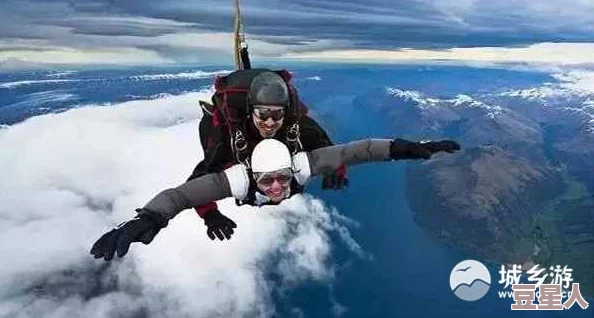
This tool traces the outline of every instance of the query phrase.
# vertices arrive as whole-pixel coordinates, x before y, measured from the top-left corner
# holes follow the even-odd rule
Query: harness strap
[[[293,155],[304,149],[300,139],[300,126],[299,124],[301,116],[301,112],[299,110],[299,100],[296,92],[292,86],[288,82],[291,78],[291,74],[283,69],[283,78],[286,78],[290,96],[291,99],[290,102],[292,108],[294,124],[288,129],[286,136],[286,140],[291,152]]]
[[[232,87],[224,88],[217,90],[217,93],[225,94],[228,93],[245,93],[249,92],[249,87],[241,86],[236,86]]]

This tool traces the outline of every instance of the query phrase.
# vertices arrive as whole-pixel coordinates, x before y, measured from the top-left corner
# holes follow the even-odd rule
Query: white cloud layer
[[[164,228],[149,246],[135,243],[127,256],[111,263],[92,259],[89,250],[93,242],[112,226],[131,217],[136,209],[161,190],[182,183],[202,156],[197,131],[200,112],[196,99],[208,99],[211,92],[200,92],[145,101],[134,101],[108,106],[82,107],[62,113],[33,117],[19,124],[0,129],[0,166],[3,174],[0,182],[0,317],[104,317],[146,315],[153,317],[213,317],[270,316],[275,310],[271,297],[278,288],[287,288],[311,279],[324,283],[330,282],[333,276],[331,236],[339,237],[356,254],[362,255],[361,247],[350,237],[346,224],[351,222],[309,195],[296,196],[280,206],[258,209],[251,207],[235,207],[232,199],[221,201],[221,210],[239,225],[231,242],[209,241],[202,220],[192,211],[185,211]],[[273,284],[267,276],[275,272],[280,278],[280,286]]]
[[[594,64],[594,43],[541,43],[523,47],[489,47],[455,48],[440,50],[403,49],[399,50],[333,50],[316,52],[294,53],[285,54],[282,58],[288,59],[329,61],[376,62],[382,63],[387,62],[460,62],[493,63],[530,63],[548,65],[569,65]]]
[[[171,64],[175,61],[159,56],[156,52],[134,48],[108,48],[86,49],[62,48],[48,49],[42,48],[38,50],[15,50],[0,52],[0,61],[17,60],[32,63],[59,64],[78,64],[82,65],[93,64],[136,65],[151,64]]]

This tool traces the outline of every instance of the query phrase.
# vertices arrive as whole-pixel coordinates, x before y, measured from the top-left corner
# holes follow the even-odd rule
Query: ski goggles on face
[[[259,105],[254,105],[253,112],[253,114],[261,120],[264,121],[268,120],[268,118],[272,118],[273,121],[278,121],[284,118],[285,114],[285,112],[284,107],[280,109],[280,106],[274,106],[274,108],[270,107],[271,106]]]
[[[280,185],[285,185],[290,182],[293,177],[293,172],[289,167],[284,169],[273,172],[260,173],[256,173],[255,176],[256,182],[260,185],[268,187],[272,185],[276,180]]]

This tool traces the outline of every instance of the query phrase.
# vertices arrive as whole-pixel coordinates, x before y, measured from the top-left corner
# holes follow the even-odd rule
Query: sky
[[[594,62],[594,58],[586,53],[594,48],[594,0],[543,1],[539,0],[463,0],[457,1],[435,0],[373,0],[365,1],[341,0],[241,0],[245,34],[253,57],[263,59],[400,61],[431,60],[510,61],[568,64],[586,64]],[[6,64],[10,62],[73,64],[175,64],[186,63],[231,64],[233,14],[232,1],[208,0],[131,0],[123,1],[101,0],[90,1],[42,0],[0,0],[0,60]]]

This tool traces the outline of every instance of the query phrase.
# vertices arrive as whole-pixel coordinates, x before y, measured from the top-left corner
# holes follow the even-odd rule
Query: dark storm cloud
[[[498,46],[518,45],[549,41],[594,41],[594,15],[588,14],[587,9],[594,9],[594,6],[585,2],[543,3],[536,1],[498,1],[463,1],[455,6],[445,1],[395,1],[377,0],[373,1],[305,0],[284,1],[276,0],[243,0],[242,4],[246,24],[245,28],[248,33],[263,36],[305,36],[316,39],[339,40],[348,40],[358,47],[376,48],[409,46],[414,47]],[[79,4],[78,10],[82,12],[100,12],[106,8],[110,12],[167,19],[194,24],[208,30],[230,32],[233,19],[231,1],[160,1],[151,0],[147,1],[104,1],[88,7]],[[271,40],[275,43],[284,44],[286,40]]]
[[[21,46],[4,47],[3,46],[2,51],[21,51],[25,50],[30,51],[37,51],[41,52],[47,50],[44,48],[39,47],[25,46],[23,45]]]
[[[113,7],[98,4],[93,6],[70,5],[64,2],[50,1],[38,3],[34,5],[27,1],[15,0],[6,2],[6,8],[0,11],[0,36],[4,37],[27,38],[44,38],[51,38],[55,33],[56,28],[62,28],[67,29],[74,34],[132,36],[148,37],[180,32],[191,28],[192,24],[154,19],[140,14],[129,14],[124,12],[116,13]]]
[[[303,50],[357,48],[373,49],[416,48],[446,49],[453,47],[492,46],[522,46],[542,42],[594,42],[594,3],[585,1],[555,2],[544,2],[537,0],[513,1],[462,0],[453,2],[442,0],[408,0],[404,1],[372,0],[368,1],[350,0],[241,0],[248,41],[256,39],[283,46],[288,46],[290,51],[298,52]],[[231,0],[128,0],[124,1],[106,0],[81,0],[77,1],[55,0],[36,1],[28,0],[5,0],[0,11],[0,40],[13,39],[42,39],[49,45],[80,48],[99,47],[105,42],[109,46],[134,47],[147,46],[146,42],[138,43],[138,38],[148,39],[160,35],[209,32],[232,32],[233,8]],[[179,42],[166,49],[167,43],[154,43],[170,56],[175,56],[176,47],[180,49],[180,56],[187,56],[187,48],[181,48]],[[326,40],[324,45],[310,45],[317,40]],[[117,41],[105,41],[107,37],[118,37]]]
[[[180,32],[186,30],[190,31],[192,27],[179,24],[158,24],[159,21],[149,20],[117,19],[108,19],[102,18],[100,19],[79,19],[55,21],[54,25],[72,28],[72,32],[75,34],[100,35],[113,36],[126,36],[149,37]]]

